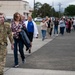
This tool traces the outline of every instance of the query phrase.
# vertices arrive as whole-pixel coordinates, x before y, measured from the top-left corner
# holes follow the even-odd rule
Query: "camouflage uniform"
[[[13,39],[12,34],[10,27],[10,24],[8,23],[4,23],[4,25],[1,25],[0,23],[0,75],[3,75],[3,71],[5,64],[6,59],[7,47],[6,49],[7,43],[7,35],[11,43],[13,43]]]

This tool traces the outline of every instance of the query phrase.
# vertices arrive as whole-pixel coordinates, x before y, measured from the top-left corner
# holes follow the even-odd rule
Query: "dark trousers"
[[[68,28],[68,33],[72,32],[71,31],[71,27]]]
[[[65,27],[60,27],[60,34],[62,34],[63,36],[64,32]]]
[[[66,28],[66,32],[68,33],[68,28]]]
[[[19,51],[21,56],[22,62],[25,58],[23,48],[24,46],[22,40],[18,39],[14,39],[14,61],[16,66],[18,63],[18,49]]]
[[[75,29],[75,25],[73,25],[74,31]]]
[[[50,33],[49,33],[51,37],[52,33],[53,28],[50,28]]]

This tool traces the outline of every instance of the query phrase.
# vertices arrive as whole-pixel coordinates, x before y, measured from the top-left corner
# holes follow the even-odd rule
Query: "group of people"
[[[70,33],[71,32],[71,28],[73,27],[75,31],[75,19],[73,18],[73,19],[69,19],[69,18],[60,18],[60,19],[59,18],[56,18],[53,20],[52,18],[50,18],[48,16],[46,16],[46,19],[43,19],[42,22],[40,23],[40,26],[41,26],[41,33],[42,33],[42,41],[46,38],[46,32],[51,36],[52,35],[52,32],[54,30],[54,35],[58,36],[58,30],[59,30],[59,32],[61,35],[64,35],[64,32],[65,28],[67,33]],[[54,29],[53,28],[54,28]]]
[[[73,28],[75,31],[75,18],[71,19],[67,19],[65,20],[66,28],[66,32],[69,33],[71,32],[71,28]]]
[[[30,45],[28,48],[26,45],[26,51],[30,51],[28,52],[31,53],[32,44],[33,40],[33,36],[34,37],[38,38],[38,29],[36,23],[33,21],[31,16],[28,16],[27,22],[25,19],[26,18],[19,13],[17,12],[15,13],[14,13],[12,22],[10,23],[12,24],[6,23],[5,22],[5,17],[3,13],[0,13],[0,75],[3,75],[3,71],[5,64],[7,51],[6,49],[8,48],[6,48],[8,44],[7,40],[7,36],[9,38],[11,45],[11,49],[13,49],[14,55],[14,63],[13,67],[17,67],[19,66],[18,57],[18,49],[19,51],[21,56],[22,62],[23,63],[25,62],[25,58],[24,51],[23,49],[25,44],[23,40],[21,35],[20,34],[22,31],[23,29],[24,31],[25,32],[27,37],[29,40]],[[44,41],[46,37],[46,32],[48,32],[48,33],[51,37],[52,33],[54,27],[54,33],[57,37],[58,35],[58,26],[60,26],[60,34],[64,35],[62,34],[64,34],[64,30],[66,26],[66,32],[69,33],[71,32],[71,28],[73,25],[75,31],[75,19],[66,19],[60,18],[62,19],[55,18],[55,20],[52,20],[54,19],[48,17],[47,15],[45,20],[44,18],[41,23],[40,22],[42,37],[42,41]],[[24,38],[25,38],[24,34],[23,37]]]
[[[11,29],[13,34],[14,42],[14,59],[15,63],[14,67],[18,67],[19,66],[18,63],[18,48],[19,46],[19,50],[22,60],[23,64],[25,62],[25,58],[23,50],[24,46],[23,42],[20,35],[19,34],[23,28],[24,29],[27,30],[28,34],[28,37],[30,41],[30,46],[31,44],[30,48],[26,48],[27,51],[28,49],[30,54],[31,52],[31,50],[33,38],[34,36],[37,37],[39,36],[37,36],[38,34],[38,30],[36,25],[34,21],[32,21],[32,17],[30,16],[29,16],[27,21],[25,21],[21,19],[21,15],[19,13],[15,13],[14,15],[13,22],[11,24]]]
[[[49,17],[47,15],[45,20],[44,18],[41,23],[40,22],[42,36],[42,40],[43,42],[46,37],[46,32],[48,32],[51,37],[52,33],[53,27],[54,24],[51,18],[47,18]]]
[[[12,20],[11,24],[7,23],[5,23],[5,17],[3,13],[0,13],[0,75],[3,75],[3,70],[5,65],[6,57],[7,49],[6,51],[7,47],[6,49],[8,43],[7,42],[7,38],[8,36],[11,43],[11,49],[13,49],[14,57],[14,63],[13,67],[18,67],[19,66],[18,57],[18,49],[19,51],[21,56],[22,62],[23,64],[25,61],[25,57],[23,47],[24,49],[24,43],[22,39],[20,34],[22,31],[22,29],[26,31],[25,32],[27,35],[26,39],[27,38],[28,38],[30,42],[30,47],[25,49],[27,50],[25,51],[29,51],[29,53],[31,53],[31,49],[32,45],[33,37],[36,37],[37,39],[38,35],[38,30],[35,22],[33,21],[31,16],[28,16],[28,20],[26,22],[24,18],[20,13],[16,12],[13,16],[13,20]]]
[[[47,15],[45,20],[44,18],[41,23],[40,22],[42,36],[42,40],[43,42],[46,37],[46,31],[51,37],[52,33],[54,27],[54,34],[58,35],[58,28],[59,22],[57,17],[54,21],[53,19],[48,17]]]

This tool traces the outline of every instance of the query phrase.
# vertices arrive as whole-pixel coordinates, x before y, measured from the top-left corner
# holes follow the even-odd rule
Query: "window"
[[[27,4],[25,2],[24,7],[25,11],[26,10]]]

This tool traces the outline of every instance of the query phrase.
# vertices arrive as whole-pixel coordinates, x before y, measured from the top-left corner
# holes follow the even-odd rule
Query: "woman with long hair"
[[[21,28],[24,27],[25,29],[25,24],[23,24],[23,22],[21,20],[21,16],[17,11],[13,16],[13,22],[11,23],[11,27],[13,35],[14,41],[14,64],[15,62],[14,67],[18,67],[19,66],[18,59],[18,48],[21,56],[21,57],[23,64],[25,61],[25,56],[23,50],[24,45],[22,40],[21,39],[19,35],[19,32],[21,32]]]

